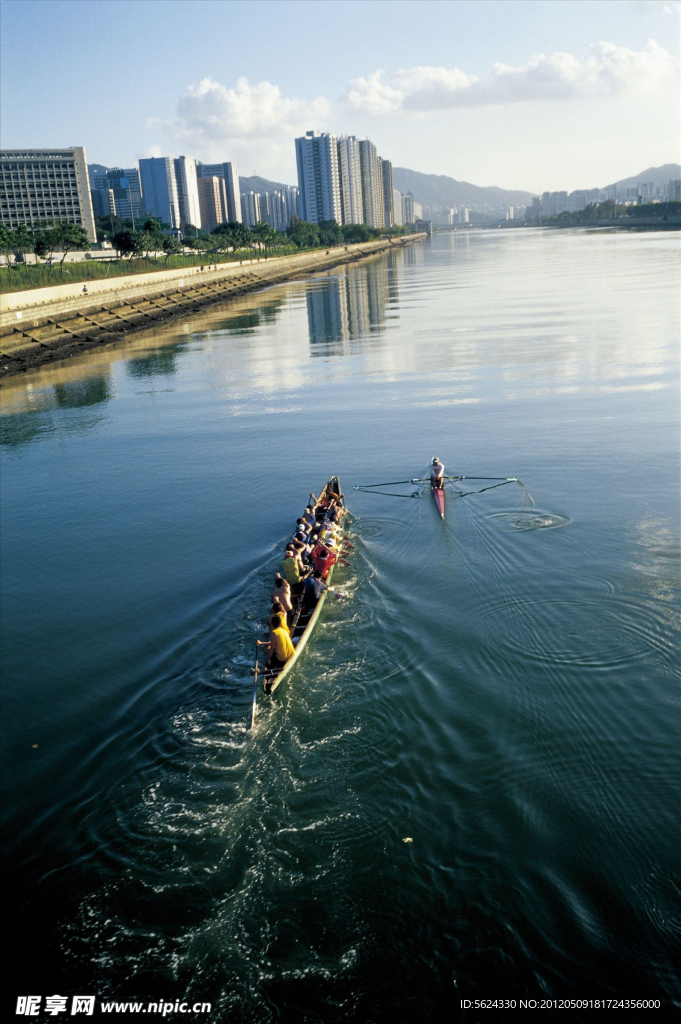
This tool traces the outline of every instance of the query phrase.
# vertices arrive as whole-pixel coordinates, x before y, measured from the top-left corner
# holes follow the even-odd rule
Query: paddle
[[[257,697],[257,686],[259,665],[258,660],[258,642],[256,639],[256,648],[255,665],[253,669],[254,679],[252,703],[250,726],[250,730],[255,727]]]

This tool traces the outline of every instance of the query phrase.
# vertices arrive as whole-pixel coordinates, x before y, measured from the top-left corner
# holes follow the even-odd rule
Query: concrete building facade
[[[339,224],[343,222],[338,161],[338,148],[336,138],[328,133],[318,133],[310,130],[306,135],[295,140],[299,190],[300,215],[303,220],[314,223],[330,220],[334,220]]]
[[[198,192],[196,159],[181,156],[174,159],[174,167],[176,178],[181,222],[181,226],[190,225],[198,229],[202,227]]]
[[[390,227],[394,226],[393,186],[392,165],[390,161],[379,158],[381,162],[382,184],[383,189],[384,227]]]
[[[359,144],[361,172],[363,205],[363,223],[370,227],[379,228],[384,226],[384,209],[382,171],[375,145],[369,140],[362,140]]]
[[[241,209],[243,218],[243,222],[247,227],[252,227],[262,219],[260,208],[260,195],[252,191],[241,194]]]
[[[226,221],[225,210],[226,206],[224,181],[215,175],[210,177],[198,177],[197,182],[202,227],[209,232]]]
[[[79,224],[86,230],[90,241],[97,241],[84,147],[73,147],[65,149],[0,150],[0,223],[10,228],[16,228],[22,225],[33,227],[44,221]]]
[[[341,200],[342,224],[358,224],[363,223],[362,187],[361,166],[358,140],[353,136],[339,137],[337,142],[338,150],[339,180]]]
[[[154,157],[139,159],[140,177],[146,212],[152,217],[159,219],[173,231],[179,231],[182,222],[181,217],[177,183],[174,165],[174,161],[168,157]]]
[[[235,164],[231,162],[225,162],[214,164],[197,164],[197,172],[200,177],[211,177],[216,176],[223,180],[225,185],[226,206],[225,215],[226,221],[230,223],[243,223],[241,204],[240,182],[238,171]]]
[[[145,213],[139,172],[137,168],[122,169],[118,168],[110,168],[106,172],[98,174],[91,178],[93,207],[96,216],[107,216],[111,213],[123,219],[133,221],[137,228]]]

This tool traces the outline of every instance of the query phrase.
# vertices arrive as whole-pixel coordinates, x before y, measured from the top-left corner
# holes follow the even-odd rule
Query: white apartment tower
[[[359,141],[363,204],[363,222],[368,226],[376,228],[385,226],[382,171],[375,145],[369,140]]]
[[[197,174],[196,159],[180,156],[174,160],[174,165],[177,184],[181,221],[182,225],[192,225],[197,229],[202,227],[197,180]]]
[[[364,222],[362,195],[361,165],[358,140],[352,135],[338,138],[338,157],[342,219],[342,224],[360,224]]]
[[[402,195],[400,191],[394,188],[393,189],[393,225],[400,226],[403,224],[402,213]]]
[[[241,208],[243,216],[243,222],[247,227],[252,227],[262,219],[260,203],[260,194],[252,191],[241,194]]]
[[[343,220],[338,159],[338,147],[336,138],[328,133],[319,133],[309,130],[305,136],[295,139],[299,189],[300,216],[303,220],[312,223],[333,220],[340,224]]]

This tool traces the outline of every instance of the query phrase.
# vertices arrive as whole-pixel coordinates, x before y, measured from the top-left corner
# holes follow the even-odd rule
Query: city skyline
[[[129,167],[141,158],[188,152],[205,163],[233,160],[241,171],[294,185],[297,176],[291,140],[311,129],[369,139],[398,166],[476,183],[535,192],[593,188],[678,158],[678,2],[500,3],[324,3],[324,18],[319,4],[249,2],[147,4],[124,0],[113,5],[107,0],[88,5],[88,18],[82,18],[82,5],[69,1],[11,0],[3,5],[3,148],[84,145],[92,162]],[[105,37],[111,66],[121,74],[100,76],[82,56]],[[21,73],[19,63],[26,37],[43,71],[39,81]],[[305,19],[305,61],[289,59]],[[255,48],[242,46],[243,38],[262,38],[263,18],[273,31]],[[181,38],[181,61],[166,59]],[[58,81],[58,89],[44,90],[45,77]]]

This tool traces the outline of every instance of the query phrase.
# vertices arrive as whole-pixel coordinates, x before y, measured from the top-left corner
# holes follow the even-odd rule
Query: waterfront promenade
[[[93,347],[118,341],[131,332],[226,299],[301,276],[311,274],[412,243],[425,237],[423,233],[310,251],[305,253],[225,264],[206,264],[203,269],[194,267],[92,281],[0,295],[0,377],[5,377],[34,366],[75,355]]]

